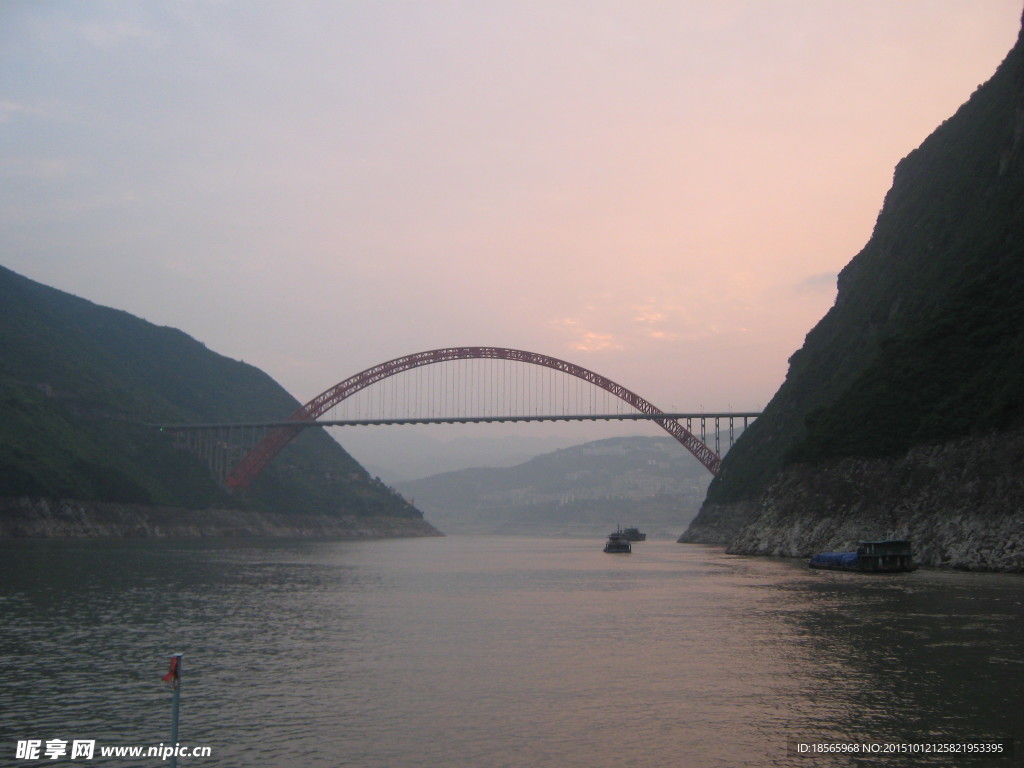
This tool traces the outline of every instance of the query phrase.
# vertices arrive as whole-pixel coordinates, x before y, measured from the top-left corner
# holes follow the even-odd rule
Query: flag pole
[[[181,681],[182,653],[171,654],[170,671],[162,678],[166,682],[170,682],[173,688],[171,728],[170,746],[172,750],[170,762],[170,768],[177,768],[177,747],[179,724],[179,716]]]

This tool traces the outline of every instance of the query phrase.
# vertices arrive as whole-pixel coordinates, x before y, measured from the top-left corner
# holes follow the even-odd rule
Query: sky
[[[990,77],[1017,37],[1022,0],[147,0],[0,0],[0,263],[32,279],[189,333],[217,352],[262,367],[302,402],[375,363],[426,349],[466,345],[515,347],[567,359],[619,382],[666,410],[759,410],[783,382],[788,358],[834,301],[836,274],[867,242],[896,164]]]

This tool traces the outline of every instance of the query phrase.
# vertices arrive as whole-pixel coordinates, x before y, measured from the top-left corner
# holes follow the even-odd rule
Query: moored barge
[[[820,553],[813,556],[809,562],[810,568],[870,573],[883,573],[908,572],[916,570],[917,566],[913,559],[911,542],[906,540],[884,540],[880,541],[861,541],[855,552],[836,552]]]

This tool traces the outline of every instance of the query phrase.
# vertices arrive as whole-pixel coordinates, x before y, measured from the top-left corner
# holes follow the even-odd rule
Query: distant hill
[[[390,484],[406,482],[470,467],[506,467],[520,464],[535,456],[577,444],[579,438],[525,434],[508,434],[492,436],[465,436],[440,440],[435,434],[448,438],[447,431],[434,429],[429,434],[414,427],[404,427],[398,430],[390,428],[379,430],[355,429],[343,430],[338,438],[347,451],[354,457],[372,474],[383,478]]]
[[[795,555],[898,529],[917,538],[925,562],[973,567],[1024,567],[1020,449],[1024,426],[1024,45],[1020,38],[992,78],[899,165],[869,243],[840,273],[836,303],[792,357],[784,385],[727,457],[686,540],[728,543],[737,551]]]
[[[489,533],[584,536],[604,536],[618,524],[639,527],[654,537],[675,538],[697,511],[711,476],[676,440],[666,437],[622,437],[591,442],[545,454],[513,467],[467,469],[398,484],[396,488],[409,498],[436,524],[448,533]]]
[[[389,517],[422,522],[422,515],[374,479],[334,441],[320,430],[306,430],[260,477],[247,494],[235,497],[219,486],[199,460],[174,447],[171,437],[147,426],[152,423],[253,421],[285,416],[301,405],[266,374],[252,366],[215,353],[177,329],[156,326],[120,310],[106,308],[30,280],[0,266],[0,499],[55,499],[189,509],[230,508],[285,514],[327,514],[360,518]]]

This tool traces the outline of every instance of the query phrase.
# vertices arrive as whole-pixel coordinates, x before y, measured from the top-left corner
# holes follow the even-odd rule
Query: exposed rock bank
[[[29,498],[0,498],[0,538],[110,538],[291,537],[367,539],[435,536],[443,535],[421,518],[375,516],[371,517],[320,515],[287,515],[225,509],[195,510],[140,505]]]
[[[818,551],[850,550],[861,540],[897,535],[913,540],[916,560],[923,565],[975,570],[1024,572],[1024,430],[913,448],[902,457],[886,460],[847,458],[812,466],[796,465],[781,471],[756,501],[707,506],[679,541],[726,544],[730,553],[806,557]]]

